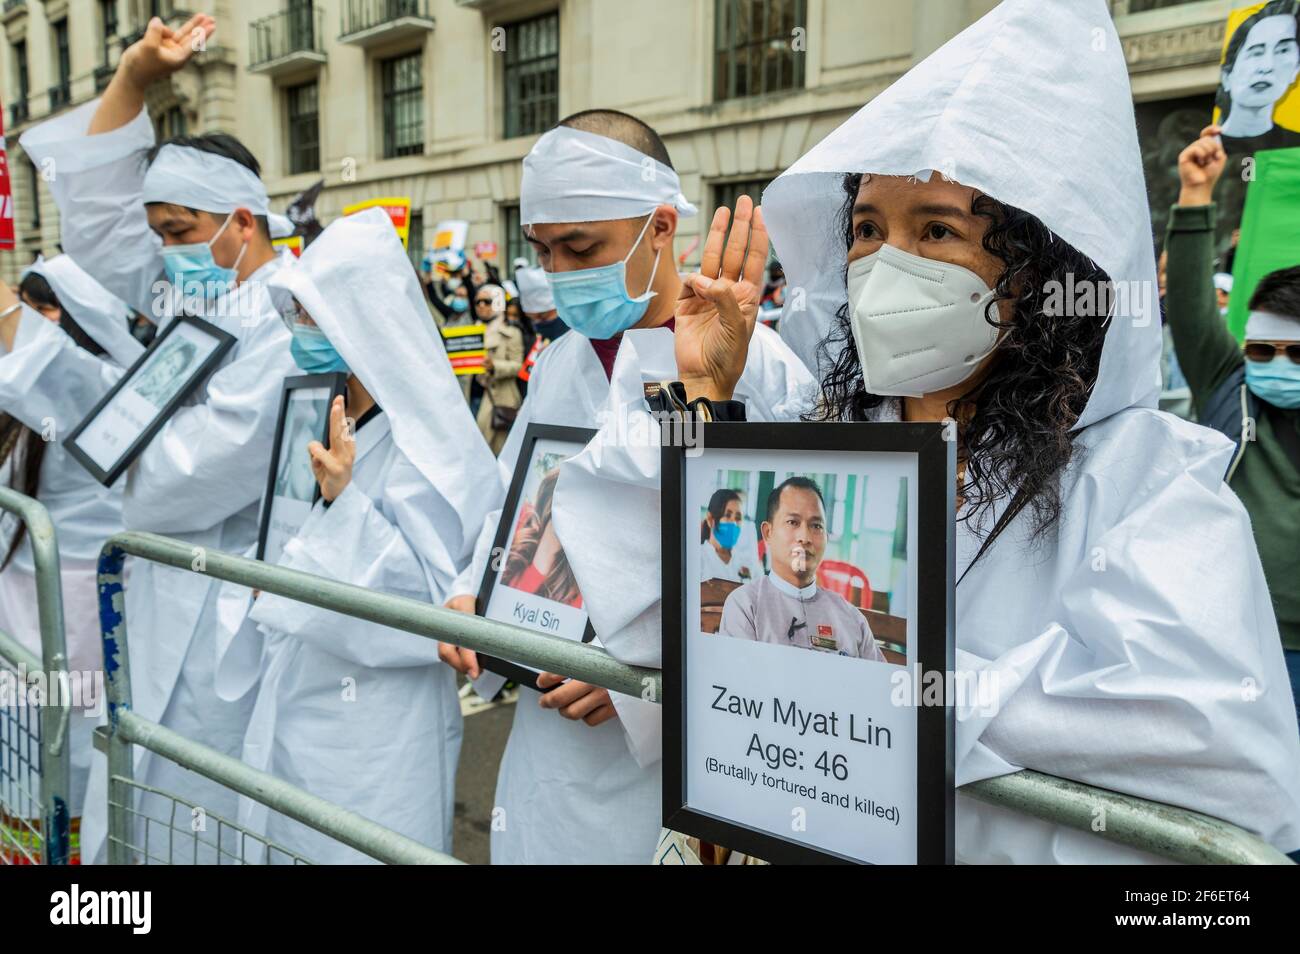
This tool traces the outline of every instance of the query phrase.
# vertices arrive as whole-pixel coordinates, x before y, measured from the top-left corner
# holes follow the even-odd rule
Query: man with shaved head
[[[727,298],[727,315],[753,328],[768,247],[760,213],[747,195],[738,201],[728,243],[729,210],[716,211],[700,269],[711,280],[687,290],[674,261],[673,243],[680,217],[693,215],[664,143],[652,127],[631,115],[613,110],[589,110],[570,116],[540,138],[524,161],[520,221],[550,286],[558,316],[572,329],[542,352],[530,378],[528,394],[500,456],[504,484],[513,473],[529,422],[596,428],[629,413],[645,412],[643,383],[680,380],[688,399],[708,398],[705,374],[679,355],[699,352],[711,324],[699,313],[718,298]],[[660,820],[659,705],[546,672],[522,692],[499,775],[492,836],[492,863],[647,863],[653,854]],[[619,563],[632,564],[656,578],[661,557],[656,543],[652,552],[622,555],[605,551],[627,520],[658,524],[657,470],[652,493],[597,484],[588,494],[583,474],[564,469],[556,486],[555,525],[598,639],[613,654],[626,626],[609,613],[608,573]],[[774,333],[754,334],[748,367],[735,392],[755,409],[792,406],[807,395],[812,378]],[[483,529],[473,566],[454,589],[447,606],[472,613],[500,515],[491,516]],[[473,678],[481,675],[476,654],[444,643],[442,659]],[[588,519],[580,512],[585,504],[619,510],[623,519]],[[493,691],[501,679],[487,673],[478,688]]]

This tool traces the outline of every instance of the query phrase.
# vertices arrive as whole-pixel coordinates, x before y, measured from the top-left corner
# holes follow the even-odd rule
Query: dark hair
[[[1234,32],[1225,51],[1222,69],[1232,71],[1236,66],[1237,58],[1252,28],[1260,21],[1273,16],[1288,15],[1296,18],[1298,39],[1300,39],[1300,0],[1269,0],[1260,10],[1243,20]],[[1231,109],[1231,96],[1221,82],[1216,94],[1216,105],[1220,110],[1219,123],[1225,121]]]
[[[11,460],[9,487],[20,493],[34,498],[38,495],[40,473],[47,443],[39,434],[11,415],[0,412],[0,464]],[[37,272],[29,272],[20,280],[18,294],[27,301],[40,307],[57,307],[60,311],[59,325],[79,346],[95,355],[102,355],[105,351],[91,339],[61,304],[47,280]],[[26,535],[26,524],[19,521],[0,565],[0,572],[9,566]]]
[[[510,585],[520,577],[532,563],[538,547],[551,520],[554,493],[559,472],[556,468],[543,476],[536,491],[533,512],[517,529],[502,577]],[[581,598],[576,578],[562,547],[556,554],[551,568],[536,593],[545,598],[575,606]]]
[[[1262,278],[1256,286],[1248,303],[1249,310],[1262,311],[1281,316],[1300,320],[1300,264],[1271,272]]]
[[[70,313],[62,305],[45,277],[34,271],[26,274],[21,280],[18,287],[19,294],[39,307],[54,307],[60,310],[59,325],[78,346],[98,357],[105,353],[103,348],[85,332]]]
[[[195,136],[175,136],[151,147],[146,156],[146,165],[152,165],[161,149],[168,145],[191,148],[233,160],[253,172],[255,176],[261,177],[260,164],[253,154],[234,136],[224,133],[209,133]],[[258,214],[255,218],[264,237],[270,239],[269,223],[266,216]],[[200,210],[188,209],[196,214]]]
[[[815,493],[825,509],[825,501],[819,486],[809,478],[801,476],[792,476],[776,486],[768,495],[765,514],[765,522],[771,523],[779,508],[781,495],[786,488],[793,488],[810,490]]]
[[[1015,494],[1021,499],[998,520],[993,536],[1025,505],[1032,506],[1035,538],[1056,524],[1060,517],[1059,476],[1075,452],[1072,429],[1084,409],[1097,377],[1108,322],[1091,315],[1047,314],[1050,289],[1065,287],[1072,272],[1074,287],[1111,287],[1105,271],[1056,235],[1034,215],[976,193],[971,212],[990,221],[981,246],[1005,266],[994,287],[987,320],[1003,332],[987,375],[947,408],[951,417],[962,422],[957,455],[967,463],[961,494],[966,504],[961,518],[977,531],[997,500]],[[864,420],[887,399],[866,391],[845,302],[819,352],[831,368],[822,383],[823,403],[811,417],[820,420]],[[852,245],[852,211],[862,176],[846,175],[843,184],[845,197],[837,224],[846,247]],[[995,305],[1002,300],[1012,304],[1009,321],[1002,323]]]
[[[591,109],[575,113],[561,120],[557,125],[573,128],[611,138],[655,159],[671,169],[673,165],[666,147],[658,133],[643,121],[627,113],[609,109]]]
[[[721,488],[714,491],[707,506],[707,512],[713,517],[715,522],[722,520],[725,515],[726,505],[733,500],[739,502],[741,497],[737,491],[727,488]],[[707,519],[701,521],[701,543],[707,542],[710,534],[710,530]]]

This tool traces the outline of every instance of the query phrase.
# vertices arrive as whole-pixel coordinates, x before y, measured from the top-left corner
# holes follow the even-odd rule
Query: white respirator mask
[[[917,397],[952,387],[965,381],[997,344],[999,332],[985,317],[995,294],[976,273],[960,266],[917,256],[884,244],[877,252],[854,261],[847,268],[848,305],[852,332],[867,392],[885,396]]]

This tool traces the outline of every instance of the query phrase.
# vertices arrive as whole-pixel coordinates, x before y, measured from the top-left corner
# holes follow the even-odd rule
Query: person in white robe
[[[295,299],[294,352],[303,373],[347,370],[347,395],[332,406],[329,449],[317,440],[291,450],[309,458],[322,494],[297,534],[286,542],[279,565],[383,592],[441,604],[455,578],[467,566],[486,513],[502,505],[496,461],[478,431],[423,302],[423,293],[390,220],[382,210],[374,209],[332,222],[294,265],[279,272],[274,283]],[[258,686],[243,753],[243,761],[441,851],[450,853],[456,768],[463,727],[454,671],[439,661],[437,641],[262,592],[248,609],[250,592],[244,587],[225,586],[221,602],[242,600],[248,616],[227,646],[219,647],[218,692],[235,699]],[[250,799],[241,799],[239,823],[315,863],[357,863],[368,857]],[[344,416],[355,423],[352,439]]]
[[[216,27],[212,18],[199,14],[174,32],[154,18],[142,39],[126,50],[103,97],[32,127],[19,140],[37,167],[55,170],[49,184],[60,213],[63,246],[79,266],[132,308],[159,321],[160,334],[181,308],[202,316],[238,339],[219,366],[166,422],[127,472],[123,496],[123,523],[127,529],[157,532],[187,541],[195,547],[242,553],[256,538],[258,501],[273,440],[281,380],[293,367],[287,330],[265,284],[292,254],[273,250],[270,233],[284,234],[288,221],[272,214],[254,160],[233,136],[194,137],[154,148],[154,131],[143,101],[148,86],[181,68]],[[203,575],[133,559],[125,603],[134,711],[228,755],[239,756],[253,696],[232,702],[217,698],[213,685],[216,586]],[[136,780],[184,797],[174,857],[193,858],[192,830],[200,842],[199,860],[213,862],[217,826],[207,816],[234,817],[236,793],[137,747]],[[83,833],[84,860],[96,860],[106,834],[106,765],[98,759],[93,766]],[[169,800],[150,795],[139,802],[149,818],[155,847],[174,813]]]
[[[525,401],[500,456],[502,482],[513,473],[528,422],[595,428],[603,424],[605,408],[627,404],[631,394],[620,394],[615,405],[610,380],[639,396],[644,383],[676,376],[674,314],[682,286],[671,249],[679,215],[694,214],[657,134],[634,117],[614,111],[598,110],[570,117],[539,139],[525,160],[521,192],[521,220],[548,276],[559,317],[572,329],[540,353]],[[644,863],[656,845],[660,819],[659,710],[655,704],[572,680],[544,694],[522,690],[498,779],[492,841],[492,863]],[[773,332],[761,328],[749,342],[749,360],[738,388],[755,420],[798,416],[811,398],[813,382],[804,366]],[[485,521],[473,563],[454,588],[448,606],[470,612],[490,555],[499,513]],[[570,561],[598,532],[620,537],[630,514],[559,535]],[[447,645],[443,657],[472,676],[480,675],[475,654]],[[751,231],[752,201],[741,199],[734,236],[743,249]],[[591,615],[598,645],[613,634],[603,615]],[[760,217],[754,229],[755,263],[767,252]],[[726,236],[728,213],[720,209],[715,221],[719,251]],[[588,569],[577,577],[584,594],[599,585]],[[501,682],[489,673],[480,679],[490,697]],[[658,556],[636,568],[641,574],[657,574]],[[553,687],[565,680],[562,673],[542,677]],[[743,255],[731,267],[738,279]]]
[[[0,450],[8,472],[7,485],[23,493],[28,460],[40,455],[33,496],[48,509],[58,542],[68,670],[74,695],[69,731],[71,775],[68,794],[74,827],[79,829],[92,757],[92,734],[102,708],[102,657],[97,589],[97,559],[105,539],[122,529],[121,487],[106,488],[66,453],[61,441],[79,421],[79,408],[103,395],[144,351],[127,329],[128,307],[81,270],[67,254],[40,260],[24,272],[17,296],[0,281],[0,311],[17,309],[0,321],[0,412],[28,432]],[[40,658],[42,654],[32,543],[15,518],[5,514],[0,541],[0,627]]]
[[[1123,48],[1101,0],[1007,0],[884,91],[783,173],[764,193],[764,211],[791,287],[805,291],[807,308],[783,315],[781,334],[820,371],[824,417],[834,419],[959,421],[956,624],[959,669],[992,671],[1000,689],[996,705],[957,712],[958,785],[1028,768],[1216,816],[1256,833],[1286,853],[1300,846],[1300,745],[1275,622],[1246,512],[1222,480],[1233,446],[1217,434],[1156,410],[1161,345],[1149,216]],[[958,861],[1035,863],[1152,862],[1155,856],[958,794],[956,846]],[[660,664],[657,581],[611,573],[608,588],[583,590],[593,618],[617,610],[615,631],[635,640],[608,649],[644,666]],[[660,545],[612,488],[655,463],[611,448],[581,464],[612,490],[582,495],[623,511],[616,559],[635,566]],[[609,563],[615,549],[593,541],[572,561],[581,581],[584,560]],[[572,516],[598,525],[607,512],[587,506]],[[1055,301],[1068,277],[1077,299]]]

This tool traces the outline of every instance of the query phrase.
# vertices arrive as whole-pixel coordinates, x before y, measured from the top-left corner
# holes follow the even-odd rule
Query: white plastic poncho
[[[219,367],[168,421],[130,468],[123,492],[123,523],[127,529],[151,531],[183,539],[195,546],[242,553],[257,539],[257,508],[273,441],[281,381],[294,367],[288,348],[289,335],[267,290],[267,281],[292,255],[286,252],[263,265],[228,294],[208,304],[202,314],[238,339]],[[96,100],[28,129],[19,140],[35,164],[55,171],[49,185],[60,212],[63,245],[79,266],[131,307],[167,325],[172,305],[161,277],[160,239],[149,229],[144,205],[145,155],[154,143],[153,127],[145,110],[124,126],[90,137],[87,130],[100,101]],[[214,693],[215,585],[204,575],[133,559],[125,598],[134,709],[141,715],[233,756],[239,756],[252,702],[251,695],[236,703],[223,701]],[[234,793],[137,747],[136,780],[180,794],[214,814],[232,817],[238,805]],[[105,836],[106,780],[103,761],[94,764],[82,833],[83,861],[95,861]],[[170,803],[145,796],[142,809],[164,819],[170,815]],[[182,204],[196,197],[183,188],[165,195]]]
[[[80,817],[93,754],[92,733],[102,701],[94,695],[97,671],[103,669],[97,591],[97,557],[105,539],[122,529],[122,490],[103,486],[66,453],[60,441],[144,349],[126,332],[127,308],[64,254],[37,263],[30,270],[45,277],[62,306],[106,354],[99,357],[78,346],[60,326],[24,305],[12,351],[0,355],[0,411],[12,415],[46,439],[35,496],[48,510],[58,536],[68,669],[89,693],[80,697],[83,707],[72,711],[69,732],[71,743],[71,812]],[[0,631],[8,632],[39,657],[41,652],[31,540],[25,536],[10,565],[0,572]],[[5,553],[17,522],[5,518],[0,536],[0,553]]]
[[[1146,195],[1123,49],[1100,0],[1008,0],[895,83],[794,164],[764,192],[764,215],[792,288],[806,289],[809,311],[782,316],[782,334],[810,360],[845,297],[845,243],[835,224],[844,172],[919,176],[933,170],[1038,216],[1056,235],[1093,259],[1130,296],[1117,295],[1095,388],[1076,428],[1077,457],[1061,480],[1061,523],[1048,544],[1029,543],[1026,512],[1019,516],[958,587],[956,625],[960,668],[990,667],[1000,675],[1001,712],[990,721],[959,713],[957,784],[1030,768],[1218,816],[1260,834],[1284,852],[1300,847],[1300,744],[1277,630],[1247,515],[1222,478],[1233,446],[1218,434],[1156,411],[1160,326],[1148,307],[1156,281]],[[1047,862],[1150,861],[1150,857],[1077,832],[958,796],[957,853],[965,862]],[[980,542],[959,522],[957,570],[963,572]]]
[[[383,411],[357,430],[353,481],[328,507],[319,501],[296,536],[286,544],[281,566],[440,605],[455,577],[465,568],[487,512],[501,505],[496,462],[474,424],[405,253],[388,217],[378,209],[337,220],[326,229],[296,264],[281,271],[274,283],[299,301]],[[263,592],[225,653],[219,645],[218,692],[237,698],[262,675],[244,747],[245,761],[433,847],[449,852],[461,718],[454,673],[439,661],[435,641]],[[242,800],[239,821],[317,862],[352,863],[365,857],[249,800]],[[247,610],[249,590],[224,586],[222,606],[241,598]]]

